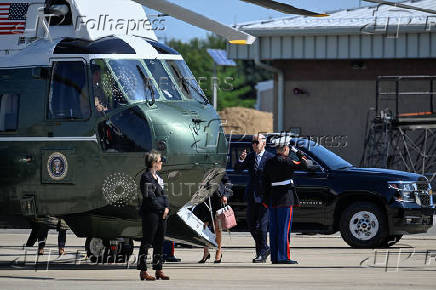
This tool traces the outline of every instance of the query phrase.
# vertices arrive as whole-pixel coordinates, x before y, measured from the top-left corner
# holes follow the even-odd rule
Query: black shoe
[[[253,258],[253,263],[265,263],[266,261],[266,257],[265,257],[261,255],[257,256],[254,260]]]
[[[293,260],[282,260],[284,261],[279,261],[276,263],[273,264],[298,264],[298,262]]]
[[[219,260],[215,260],[214,263],[216,264],[221,263],[222,257],[222,253]]]
[[[176,263],[177,262],[181,262],[181,259],[179,258],[174,257],[176,256],[173,256],[165,258],[165,262],[172,262]]]
[[[203,258],[199,261],[197,262],[200,263],[205,263],[209,258],[210,260],[210,253],[205,257]]]

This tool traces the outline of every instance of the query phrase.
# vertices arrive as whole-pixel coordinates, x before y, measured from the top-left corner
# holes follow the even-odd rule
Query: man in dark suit
[[[244,150],[235,166],[235,171],[240,171],[248,169],[249,177],[249,181],[246,187],[245,194],[245,199],[248,203],[247,212],[247,221],[250,232],[255,241],[256,251],[256,256],[253,260],[253,263],[264,263],[270,253],[270,250],[267,244],[268,218],[268,211],[262,202],[263,200],[264,187],[263,182],[263,169],[266,162],[275,155],[265,150],[266,143],[266,139],[264,135],[258,134],[253,136],[252,143],[253,152],[248,153]]]

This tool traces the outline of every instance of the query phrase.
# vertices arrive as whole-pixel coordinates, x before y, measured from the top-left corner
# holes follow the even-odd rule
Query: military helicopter
[[[225,170],[227,143],[219,117],[207,100],[181,55],[158,40],[141,4],[218,34],[236,44],[252,44],[256,38],[172,3],[160,0],[127,1],[123,0],[88,1],[84,0],[0,0],[0,226],[8,228],[28,228],[30,220],[38,217],[51,216],[63,218],[78,237],[87,237],[86,247],[88,252],[95,254],[114,243],[127,254],[133,250],[132,240],[141,238],[140,218],[136,210],[142,200],[138,190],[139,177],[144,168],[144,153],[153,149],[159,150],[167,161],[162,173],[170,198],[169,238],[187,243],[214,245],[214,236],[185,208],[199,202],[214,192]],[[318,15],[315,13],[270,1],[246,1],[292,13]]]

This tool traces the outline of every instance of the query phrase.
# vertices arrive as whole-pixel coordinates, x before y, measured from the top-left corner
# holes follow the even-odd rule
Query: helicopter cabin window
[[[87,87],[85,63],[78,61],[60,61],[53,63],[52,75],[51,79],[47,118],[53,120],[64,119],[64,120],[87,119],[90,117],[90,107]]]
[[[0,132],[12,132],[17,130],[18,124],[18,113],[19,95],[15,94],[0,94]]]
[[[108,120],[100,123],[98,127],[99,131],[100,141],[103,150],[107,152],[144,152],[152,150],[152,140],[150,127],[145,117],[139,108],[134,107],[127,110],[125,110],[113,116]]]

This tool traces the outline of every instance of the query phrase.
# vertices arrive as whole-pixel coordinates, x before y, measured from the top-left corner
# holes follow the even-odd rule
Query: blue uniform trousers
[[[292,219],[292,206],[288,207],[269,208],[269,223],[270,239],[271,259],[272,263],[276,263],[281,261],[290,260],[290,255],[289,234],[291,229]]]

